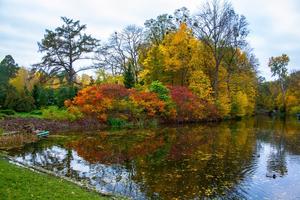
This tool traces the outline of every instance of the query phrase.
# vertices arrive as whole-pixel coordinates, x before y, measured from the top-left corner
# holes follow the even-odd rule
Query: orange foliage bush
[[[135,108],[133,109],[146,113],[149,117],[153,117],[162,113],[165,111],[165,103],[161,100],[158,97],[156,93],[148,92],[141,92],[134,89],[131,89],[129,98],[130,100],[133,104]]]
[[[124,120],[135,121],[157,118],[167,121],[177,120],[182,121],[197,121],[209,118],[216,119],[218,116],[217,110],[213,104],[209,104],[208,102],[201,99],[196,95],[195,95],[186,87],[177,86],[169,87],[171,100],[165,101],[161,100],[155,92],[139,91],[135,89],[126,89],[124,86],[115,84],[102,84],[88,87],[79,91],[76,97],[71,101],[69,100],[64,103],[70,112],[80,112],[88,116],[97,117],[100,121],[105,122],[110,118],[119,118]]]
[[[91,115],[97,117],[100,121],[105,122],[107,121],[108,117],[113,117],[120,116],[132,119],[142,118],[146,118],[159,117],[159,115],[165,111],[165,103],[157,97],[157,93],[138,91],[134,89],[127,89],[123,86],[115,84],[102,84],[88,87],[80,91],[74,99],[73,101],[66,101],[65,104],[69,109],[70,111],[74,110],[73,107],[77,107],[83,113],[87,115]]]
[[[88,87],[79,91],[77,95],[72,102],[67,101],[65,104],[69,109],[71,111],[73,106],[75,106],[79,108],[81,112],[87,115],[94,115],[101,121],[106,121],[107,119],[107,113],[112,107],[113,102],[114,98],[112,97],[116,97],[116,98],[127,95],[123,92],[127,90],[121,86],[117,85],[110,84],[108,85],[97,85]]]

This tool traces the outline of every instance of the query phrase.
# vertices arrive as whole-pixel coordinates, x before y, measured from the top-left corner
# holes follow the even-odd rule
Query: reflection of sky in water
[[[258,128],[252,128],[247,124],[242,124],[231,127],[222,125],[213,127],[187,128],[173,130],[167,129],[164,140],[159,140],[155,137],[143,140],[130,141],[128,137],[119,135],[115,137],[111,136],[103,140],[93,136],[89,141],[85,138],[75,141],[84,141],[88,143],[78,143],[82,148],[76,151],[73,147],[69,150],[59,145],[53,145],[47,148],[37,145],[12,154],[20,162],[41,167],[89,184],[95,186],[99,191],[119,194],[129,196],[135,199],[170,199],[174,198],[183,199],[202,199],[205,195],[206,189],[218,189],[213,197],[229,199],[300,199],[300,127],[298,123],[294,125],[290,132],[284,131],[282,123],[265,122],[257,120]],[[276,179],[272,178],[272,174],[276,174]],[[187,190],[183,190],[186,186],[190,186]],[[203,132],[203,130],[210,130],[210,132]],[[111,162],[117,164],[103,164]],[[114,160],[113,153],[117,156]],[[118,164],[120,159],[122,164]],[[194,195],[189,195],[192,191]]]
[[[258,153],[259,157],[256,158],[255,170],[251,168],[251,177],[247,177],[238,185],[238,192],[248,199],[259,199],[263,198],[268,199],[295,199],[300,197],[300,190],[295,191],[295,188],[299,188],[300,178],[300,156],[286,154],[287,173],[282,177],[277,177],[276,179],[265,177],[268,172],[267,167],[267,161],[272,153],[278,150],[268,143],[258,142]],[[118,165],[91,164],[79,156],[78,156],[77,152],[72,150],[70,157],[70,168],[73,178],[76,178],[80,180],[87,180],[89,184],[95,186],[99,191],[106,192],[111,192],[129,196],[133,196],[137,199],[144,199],[145,197],[141,191],[138,184],[131,180],[131,176],[134,172],[130,172],[122,166]],[[34,154],[28,153],[22,156],[16,156],[16,161],[24,162],[29,165],[35,165],[51,169],[62,175],[66,175],[68,170],[66,167],[60,169],[59,165],[66,164],[67,160],[68,152],[66,149],[56,146],[45,149]]]
[[[96,187],[96,189],[102,192],[116,193],[128,196],[134,196],[137,198],[145,199],[144,195],[141,193],[138,185],[132,181],[130,177],[133,172],[129,172],[128,170],[123,167],[119,165],[110,165],[112,166],[101,164],[91,164],[79,156],[78,156],[77,152],[72,150],[70,157],[70,169],[72,178],[83,181],[87,181],[91,185]],[[62,165],[66,165],[68,155],[68,151],[66,149],[56,146],[52,147],[33,154],[29,152],[22,156],[17,156],[15,157],[17,161],[25,163],[29,165],[33,165],[42,167],[46,168],[56,172],[62,175],[68,175],[68,167],[61,168],[57,166]]]
[[[275,148],[269,143],[258,143],[261,147],[258,152],[259,157],[257,160],[257,167],[253,176],[247,179],[247,183],[241,183],[241,185],[245,185],[245,192],[248,199],[300,199],[300,155],[292,155],[286,154],[287,175],[286,173],[282,178],[274,171],[268,171],[268,161],[271,155],[279,151]],[[276,178],[268,177],[265,175],[271,175],[276,174]]]

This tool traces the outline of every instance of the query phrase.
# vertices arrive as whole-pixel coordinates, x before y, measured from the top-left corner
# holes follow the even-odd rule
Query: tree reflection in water
[[[214,198],[245,198],[253,196],[248,191],[256,191],[255,187],[261,186],[259,181],[267,177],[258,173],[261,171],[278,173],[282,178],[288,174],[287,155],[292,154],[299,155],[300,151],[300,129],[299,124],[283,122],[278,120],[262,119],[253,118],[236,122],[226,122],[218,124],[194,125],[146,130],[128,130],[96,133],[92,135],[79,137],[56,144],[55,138],[27,147],[20,152],[11,152],[19,160],[32,165],[37,165],[75,179],[84,181],[94,186],[101,191],[117,193],[133,197],[137,199],[197,199],[205,197]],[[263,190],[259,195],[263,197],[269,193]],[[262,150],[269,146],[271,151]]]
[[[285,143],[284,134],[286,131],[286,122],[284,119],[281,125],[281,128],[277,130],[274,130],[272,134],[273,134],[273,143],[272,147],[273,147],[272,153],[271,151],[268,161],[267,167],[268,173],[274,173],[275,176],[276,174],[282,177],[283,176],[288,172],[287,167],[286,156]]]

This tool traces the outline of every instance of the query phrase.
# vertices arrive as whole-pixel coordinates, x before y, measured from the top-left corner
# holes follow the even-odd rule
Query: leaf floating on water
[[[211,154],[205,154],[204,157],[203,157],[199,160],[203,161],[207,161],[210,160],[211,156]]]
[[[214,178],[214,176],[209,174],[204,175],[207,177],[205,178],[211,179],[209,178]]]
[[[209,189],[209,188],[205,190],[205,195],[208,196],[212,195],[212,193],[213,193],[211,189]]]

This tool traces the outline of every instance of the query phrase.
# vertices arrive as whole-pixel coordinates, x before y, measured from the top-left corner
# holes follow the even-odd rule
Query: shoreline
[[[93,130],[98,129],[102,129],[107,128],[107,124],[99,123],[99,121],[89,118],[87,118],[71,122],[72,121],[62,120],[41,119],[39,118],[29,118],[11,117],[7,117],[7,118],[0,120],[0,128],[1,128],[5,131],[16,131],[20,133],[25,133],[28,131],[27,127],[30,126],[34,128],[34,129],[51,131],[49,132],[53,133],[69,131]]]
[[[68,194],[74,196],[67,199],[71,199],[75,198],[82,199],[109,199],[127,199],[121,196],[108,193],[101,192],[90,186],[67,177],[61,176],[50,171],[34,166],[30,166],[25,163],[21,163],[10,157],[6,155],[0,155],[0,159],[1,165],[5,165],[10,170],[15,174],[21,174],[16,177],[10,173],[7,173],[3,178],[12,181],[15,179],[33,179],[39,183],[30,184],[32,185],[29,187],[37,188],[31,192],[31,196],[37,196],[41,197],[41,195],[48,199],[50,195],[47,193],[48,187],[52,187],[53,183],[55,183],[63,187],[69,187],[65,189],[68,191],[61,191],[53,197],[50,198],[57,199],[64,198],[63,195]],[[18,191],[8,195],[10,196],[18,197],[24,194],[24,190],[28,189],[24,186],[20,185],[16,190]],[[47,185],[45,191],[45,187],[42,187],[41,182],[43,185]]]
[[[103,130],[109,128],[129,129],[142,128],[154,128],[145,121],[144,123],[144,127],[139,127],[139,125],[131,123],[131,126],[123,126],[117,127],[111,126],[107,124],[99,122],[96,118],[83,118],[75,121],[61,120],[56,120],[39,118],[29,117],[31,118],[15,117],[7,117],[0,120],[0,127],[3,131],[7,132],[28,133],[28,126],[34,127],[34,129],[51,131],[51,133],[68,132],[90,131],[97,130]],[[238,121],[243,119],[247,119],[249,117],[262,116],[260,115],[272,117],[267,114],[258,113],[258,114],[241,118],[236,118],[214,119],[206,119],[199,121],[183,121],[179,120],[171,121],[162,120],[157,122],[156,126],[172,126],[192,124],[201,124],[205,123],[212,124],[219,123],[223,121]],[[285,117],[291,117],[289,114]]]

